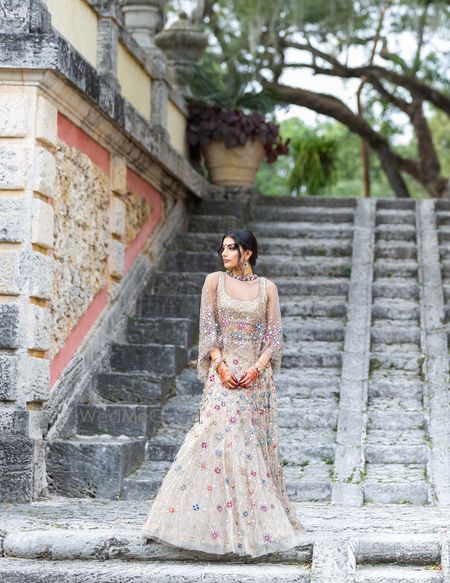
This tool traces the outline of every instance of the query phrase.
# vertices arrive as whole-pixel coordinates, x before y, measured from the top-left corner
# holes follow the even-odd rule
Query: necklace
[[[237,275],[233,274],[232,272],[227,270],[226,273],[226,274],[235,279],[242,281],[249,281],[254,280],[258,278],[258,276],[257,274],[253,274],[249,276]]]

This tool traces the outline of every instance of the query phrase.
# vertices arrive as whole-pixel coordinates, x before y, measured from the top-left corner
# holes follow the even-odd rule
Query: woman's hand
[[[239,380],[239,382],[240,386],[245,388],[251,385],[256,379],[259,375],[259,373],[255,366],[251,366],[242,376]]]
[[[223,362],[218,369],[219,374],[222,382],[226,387],[232,389],[239,388],[239,381],[227,366]]]

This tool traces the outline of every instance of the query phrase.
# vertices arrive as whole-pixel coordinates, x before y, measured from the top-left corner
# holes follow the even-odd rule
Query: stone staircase
[[[365,227],[368,237],[373,237],[371,279],[367,284],[372,299],[366,307],[371,349],[358,355],[367,361],[369,379],[363,405],[361,443],[350,444],[361,449],[361,477],[357,484],[361,508],[392,512],[432,508],[436,501],[436,445],[429,419],[433,417],[428,378],[423,369],[425,335],[424,310],[423,273],[420,268],[420,241],[423,236],[418,202],[411,200],[358,201],[351,199],[319,198],[257,197],[249,208],[242,202],[224,200],[202,201],[190,207],[187,229],[172,242],[138,303],[136,314],[129,317],[124,338],[112,344],[108,365],[95,377],[92,398],[77,408],[72,435],[47,442],[47,463],[51,495],[138,505],[153,499],[187,432],[196,419],[203,389],[195,370],[200,292],[206,273],[223,268],[216,252],[224,230],[241,224],[249,227],[258,237],[259,257],[255,271],[275,281],[279,291],[285,341],[282,369],[276,376],[280,448],[288,492],[292,500],[303,508],[316,505],[310,516],[322,515],[325,507],[340,509],[332,504],[337,466],[342,468],[342,455],[337,459],[339,437],[347,429],[340,415],[349,393],[343,394],[343,370],[350,313],[350,290],[355,288],[352,273],[361,269],[355,255],[355,234]],[[373,517],[376,542],[346,531],[353,509],[342,507],[342,527],[328,537],[329,520],[290,553],[266,557],[252,566],[230,561],[205,571],[178,550],[168,552],[155,544],[143,549],[134,540],[137,526],[123,545],[128,550],[125,557],[118,551],[112,570],[90,559],[85,567],[72,560],[69,552],[54,550],[56,559],[68,558],[66,563],[58,562],[58,574],[67,581],[90,580],[148,580],[174,580],[183,573],[188,581],[200,576],[213,580],[220,576],[265,580],[269,569],[279,581],[376,583],[422,581],[449,581],[448,549],[440,533],[428,531],[429,541],[400,534],[385,544],[384,519]],[[447,247],[450,236],[450,203],[439,201],[435,203],[440,269],[445,300],[446,335],[450,337],[450,262]],[[28,573],[40,582],[39,567],[25,561],[33,556],[14,550],[15,564],[0,562],[0,573],[15,582],[15,573]],[[108,543],[99,539],[88,558],[96,559]],[[375,213],[357,214],[358,204],[371,202]],[[361,216],[373,216],[373,224],[361,225]],[[130,561],[145,558],[148,571]]]
[[[423,407],[423,383],[421,379],[420,310],[418,272],[415,201],[379,200],[376,212],[374,268],[372,292],[372,311],[370,377],[368,392],[367,432],[364,450],[366,476],[363,486],[364,501],[371,503],[399,503],[426,504],[429,500],[429,489],[427,479],[427,464],[429,453],[425,430],[425,419]]]

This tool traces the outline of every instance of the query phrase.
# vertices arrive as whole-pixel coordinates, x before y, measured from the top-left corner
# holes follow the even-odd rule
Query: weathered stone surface
[[[18,355],[5,353],[0,355],[0,401],[14,401],[17,395],[18,375]]]
[[[69,334],[96,295],[106,285],[105,270],[108,257],[110,240],[109,219],[110,194],[108,176],[84,154],[59,140],[56,154],[57,170],[56,190],[54,203],[55,219],[55,234],[53,254],[55,261],[52,295],[52,312],[53,320],[51,356],[55,355],[61,347]]]
[[[57,142],[57,108],[45,97],[41,95],[38,95],[36,105],[36,121],[35,125],[36,139],[44,145],[48,147],[55,147]]]
[[[55,183],[56,173],[56,164],[54,155],[44,148],[37,145],[34,152],[33,177],[33,189],[34,191],[52,198],[54,198],[56,185]]]
[[[0,242],[10,242],[19,243],[24,241],[27,235],[26,226],[26,215],[29,204],[25,198],[0,198]]]
[[[120,277],[124,274],[125,266],[125,247],[123,243],[113,238],[110,242],[110,248],[108,259],[108,268],[110,274],[116,277]]]
[[[125,234],[126,208],[124,201],[120,198],[116,196],[112,196],[111,213],[111,231],[112,233],[120,236]]]
[[[132,192],[128,192],[127,196],[124,199],[126,210],[125,218],[124,237],[126,244],[128,244],[132,242],[143,225],[147,220],[151,214],[152,210],[148,202],[143,198]]]
[[[54,240],[54,211],[52,205],[46,203],[39,199],[33,199],[32,212],[31,227],[32,233],[31,238],[32,242],[47,248],[52,248]]]
[[[19,190],[25,188],[26,167],[26,152],[24,146],[0,146],[0,189],[15,190]]]
[[[29,295],[35,297],[42,299],[50,300],[54,301],[52,294],[53,275],[55,267],[52,257],[39,252],[35,252],[31,251],[26,257],[27,264],[27,268],[29,275]]]
[[[27,323],[28,337],[28,341],[27,348],[40,350],[44,351],[50,349],[51,334],[53,322],[50,310],[48,308],[39,306],[35,304],[30,303],[28,307],[28,319]]]
[[[28,98],[25,94],[17,93],[6,93],[1,95],[0,96],[0,137],[12,137],[16,138],[25,136],[27,129],[27,112]]]

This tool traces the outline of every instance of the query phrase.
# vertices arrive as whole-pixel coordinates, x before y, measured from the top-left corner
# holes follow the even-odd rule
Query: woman
[[[264,277],[258,277],[253,271],[257,257],[257,242],[254,234],[245,229],[233,229],[224,234],[219,251],[227,272],[217,271],[206,276],[201,295],[197,371],[204,385],[198,418],[187,434],[156,496],[142,529],[142,537],[188,549],[194,549],[216,554],[230,553],[255,557],[272,552],[290,549],[297,544],[297,534],[304,531],[287,496],[282,467],[279,460],[276,392],[272,374],[279,370],[283,347],[280,307],[276,284]]]

